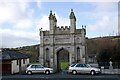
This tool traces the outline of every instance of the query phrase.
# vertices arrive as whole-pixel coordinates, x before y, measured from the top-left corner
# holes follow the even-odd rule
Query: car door
[[[82,73],[83,71],[83,69],[82,64],[77,64],[75,68],[77,72],[78,73]]]
[[[30,65],[32,66],[28,69],[31,71],[33,72],[31,73],[36,73],[36,67],[35,69],[36,65]]]
[[[36,72],[39,73],[44,73],[45,71],[43,66],[41,65],[36,65]]]
[[[86,73],[86,68],[83,63],[82,65],[81,63],[80,67],[81,71],[80,69],[81,72],[79,73]]]
[[[87,67],[87,64],[83,64],[83,69],[84,73],[90,73],[90,69],[88,65]]]
[[[80,73],[88,73],[89,72],[89,68],[84,64],[80,64],[76,65],[77,72]]]

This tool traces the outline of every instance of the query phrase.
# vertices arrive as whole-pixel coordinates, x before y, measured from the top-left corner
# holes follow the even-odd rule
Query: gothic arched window
[[[50,49],[46,48],[46,53],[45,57],[46,61],[49,61],[50,60],[50,56],[49,58],[50,54],[49,56],[49,50]]]
[[[80,49],[81,48],[77,47],[77,62],[81,61],[80,60]]]

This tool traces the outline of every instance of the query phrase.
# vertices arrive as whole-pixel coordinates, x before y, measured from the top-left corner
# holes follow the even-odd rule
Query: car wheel
[[[93,69],[90,73],[91,75],[95,75],[95,71]]]
[[[73,74],[77,74],[77,71],[73,70],[72,73]]]
[[[27,74],[31,75],[33,73],[30,71],[28,71]]]
[[[46,73],[44,74],[49,74],[51,72],[48,70],[44,72]]]

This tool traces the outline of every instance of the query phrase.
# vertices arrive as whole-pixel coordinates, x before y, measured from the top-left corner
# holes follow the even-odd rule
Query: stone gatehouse
[[[49,24],[50,30],[48,31],[42,31],[44,30],[40,29],[40,48],[39,59],[40,63],[44,65],[45,66],[52,67],[54,70],[55,71],[60,69],[60,63],[63,61],[68,62],[68,64],[76,63],[80,62],[78,63],[85,63],[85,39],[86,31],[84,27],[83,29],[83,25],[81,29],[76,29],[76,19],[75,15],[73,11],[73,10],[72,8],[69,16],[70,22],[70,26],[57,26],[57,20],[55,14],[52,13],[52,11],[50,11],[49,18]]]

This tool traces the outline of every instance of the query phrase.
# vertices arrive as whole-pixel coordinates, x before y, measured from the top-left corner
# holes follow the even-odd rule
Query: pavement
[[[120,74],[120,69],[101,69],[101,72],[104,74]]]
[[[60,72],[60,73],[45,75],[47,74],[34,74],[30,75],[24,74],[20,74],[8,75],[2,76],[2,80],[67,80],[65,79],[70,80],[120,80],[120,75],[115,75],[111,74],[107,75],[103,74],[93,75],[94,76],[87,74],[77,74],[75,75],[69,74],[65,72]]]

